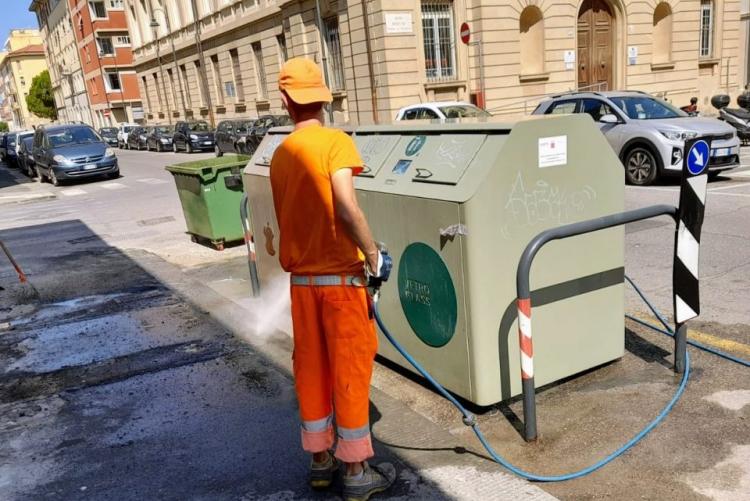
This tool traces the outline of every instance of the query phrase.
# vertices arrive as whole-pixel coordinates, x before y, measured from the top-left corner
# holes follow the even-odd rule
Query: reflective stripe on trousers
[[[373,455],[369,426],[369,387],[377,345],[374,323],[369,319],[367,290],[363,288],[347,286],[293,286],[291,288],[294,335],[293,367],[302,423],[302,447],[309,452],[319,452],[334,447],[334,437],[331,415],[335,415],[338,440],[335,455],[344,462],[364,461]]]

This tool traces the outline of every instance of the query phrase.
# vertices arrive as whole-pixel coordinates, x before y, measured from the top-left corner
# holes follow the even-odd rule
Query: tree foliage
[[[9,131],[9,127],[6,121],[0,121],[0,133]]]
[[[40,117],[52,119],[53,120],[57,118],[57,113],[52,91],[51,81],[49,71],[47,69],[33,78],[30,90],[26,100],[27,105],[30,112]]]

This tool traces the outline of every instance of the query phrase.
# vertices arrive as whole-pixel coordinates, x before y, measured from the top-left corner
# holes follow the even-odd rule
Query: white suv
[[[534,111],[534,115],[553,114],[586,113],[591,115],[625,166],[626,181],[631,184],[646,185],[653,183],[659,176],[679,175],[682,168],[682,158],[685,140],[700,136],[712,136],[709,176],[714,176],[722,171],[738,167],[740,142],[733,127],[717,119],[692,117],[663,100],[636,91],[614,92],[575,92],[556,96],[541,103]]]
[[[136,123],[121,123],[117,125],[118,133],[117,131],[118,148],[125,148],[127,144],[129,133],[131,130],[137,127],[140,127],[140,125]]]

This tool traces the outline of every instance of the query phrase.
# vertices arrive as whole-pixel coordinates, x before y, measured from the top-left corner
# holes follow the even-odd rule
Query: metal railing
[[[521,255],[517,270],[517,297],[519,338],[521,365],[524,424],[524,437],[526,441],[534,441],[537,437],[536,410],[531,319],[530,269],[534,259],[540,249],[549,242],[594,232],[650,218],[667,215],[675,220],[675,234],[679,223],[677,207],[669,205],[656,205],[566,225],[544,231],[535,236],[529,243]],[[680,328],[675,335],[675,369],[678,373],[683,367],[686,354],[686,331]]]

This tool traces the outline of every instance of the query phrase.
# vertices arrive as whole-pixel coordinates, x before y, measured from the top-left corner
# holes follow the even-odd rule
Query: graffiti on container
[[[530,185],[525,184],[522,175],[518,173],[504,207],[507,216],[502,231],[505,238],[510,238],[512,234],[511,227],[529,227],[539,225],[549,226],[567,224],[577,220],[577,216],[582,214],[591,201],[597,199],[597,194],[593,187],[586,185],[578,190],[572,190],[551,184],[543,180],[539,180]]]

